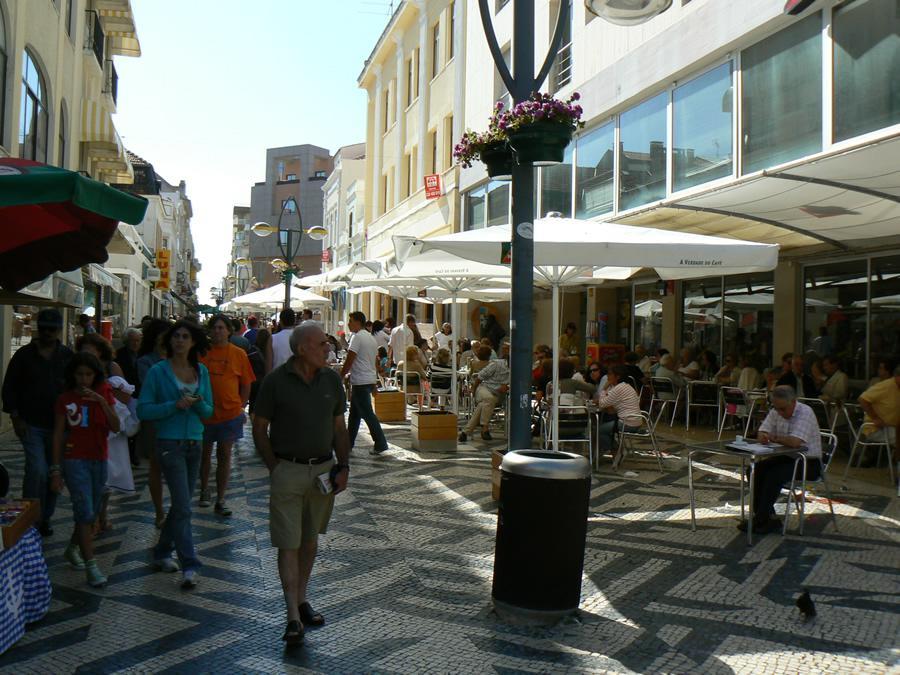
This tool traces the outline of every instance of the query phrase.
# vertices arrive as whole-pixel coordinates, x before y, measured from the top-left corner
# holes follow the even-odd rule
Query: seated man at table
[[[615,413],[616,419],[600,423],[598,430],[598,439],[600,452],[611,452],[614,444],[614,434],[619,421],[623,423],[625,431],[631,432],[636,431],[641,427],[643,421],[640,415],[640,404],[636,391],[625,379],[627,372],[626,366],[617,363],[609,369],[607,376],[607,387],[599,393],[596,400],[600,409],[608,413]]]
[[[772,392],[772,408],[759,428],[758,441],[763,444],[773,443],[796,449],[806,455],[808,461],[807,470],[807,480],[816,480],[820,474],[822,453],[819,426],[815,414],[811,408],[799,401],[792,387],[779,384]],[[757,462],[754,479],[753,532],[764,534],[782,527],[780,521],[775,518],[774,505],[784,485],[790,482],[793,475],[796,457],[783,455]],[[747,523],[742,521],[737,528],[746,532]],[[802,480],[802,468],[798,465],[797,478]]]
[[[893,370],[893,376],[870,387],[858,397],[859,403],[866,415],[865,422],[872,424],[876,428],[866,427],[866,442],[872,443],[883,442],[894,445],[895,449],[900,448],[900,365]],[[876,465],[877,456],[862,457],[860,466],[868,468]]]

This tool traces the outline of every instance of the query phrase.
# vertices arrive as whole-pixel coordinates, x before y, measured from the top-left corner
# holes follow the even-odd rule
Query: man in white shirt
[[[273,370],[287,361],[292,354],[289,342],[292,333],[296,322],[296,314],[292,309],[288,309],[282,310],[279,317],[281,329],[272,336],[272,368]]]
[[[441,331],[434,335],[433,339],[435,346],[435,351],[442,348],[451,349],[451,343],[453,339],[451,323],[442,323]]]
[[[849,385],[849,379],[846,373],[841,370],[840,358],[830,355],[823,359],[822,367],[827,378],[820,393],[820,397],[823,401],[827,402],[844,403],[848,397]]]
[[[390,332],[386,328],[386,324],[380,321],[374,321],[372,328],[372,334],[376,342],[377,347],[379,348],[383,347],[387,352],[389,346],[390,338]]]
[[[348,422],[348,428],[351,450],[355,442],[361,420],[365,421],[375,445],[369,454],[378,455],[388,449],[387,441],[373,407],[372,396],[376,386],[378,373],[377,362],[377,345],[374,337],[365,328],[366,318],[363,312],[356,311],[349,314],[349,328],[352,333],[347,352],[347,356],[341,371],[342,378],[349,376],[351,388],[350,407]]]
[[[405,325],[399,325],[391,331],[388,354],[389,362],[394,365],[405,359],[406,349],[409,346],[414,345],[414,337],[415,333],[413,329],[416,325],[415,315],[411,314],[406,315]]]
[[[772,390],[772,408],[759,428],[758,441],[763,444],[774,443],[796,449],[807,456],[807,479],[814,480],[820,475],[822,454],[820,430],[815,414],[810,407],[798,401],[794,389],[786,385],[781,385]],[[781,528],[781,524],[774,516],[774,505],[784,485],[790,482],[794,472],[795,456],[778,456],[757,463],[754,476],[754,510],[752,527],[754,532],[764,534]],[[747,523],[742,521],[737,528],[746,531]],[[803,468],[798,467],[798,478]]]

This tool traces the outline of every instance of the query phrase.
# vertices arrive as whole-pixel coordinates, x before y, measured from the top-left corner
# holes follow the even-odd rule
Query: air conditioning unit
[[[157,268],[147,268],[144,278],[148,281],[155,282],[161,280],[161,271]]]

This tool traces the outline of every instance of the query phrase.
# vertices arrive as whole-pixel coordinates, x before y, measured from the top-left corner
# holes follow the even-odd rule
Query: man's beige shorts
[[[333,508],[334,494],[323,495],[316,484],[316,476],[329,473],[334,461],[313,465],[300,464],[280,459],[270,477],[270,534],[273,547],[281,549],[296,549],[304,542],[315,540],[319,534],[325,533]]]

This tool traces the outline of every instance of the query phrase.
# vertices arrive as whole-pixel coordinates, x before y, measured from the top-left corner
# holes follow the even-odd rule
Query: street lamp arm
[[[516,83],[504,58],[495,33],[488,4],[488,0],[479,0],[479,8],[482,22],[488,46],[501,78],[509,91],[517,101]]]
[[[569,4],[566,0],[562,0],[559,4],[559,8],[555,30],[549,47],[549,51],[541,68],[537,75],[533,89],[538,91],[548,76],[558,52],[565,27],[568,20],[569,8]]]

